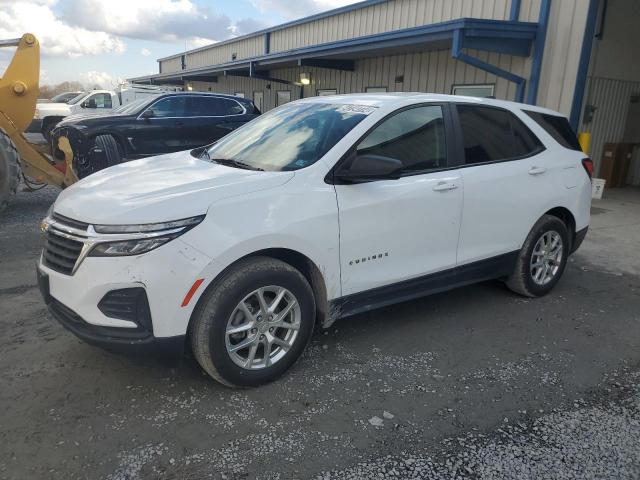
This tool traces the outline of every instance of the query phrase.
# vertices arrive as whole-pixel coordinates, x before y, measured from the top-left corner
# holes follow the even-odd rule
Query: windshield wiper
[[[264,171],[264,169],[250,165],[241,161],[236,160],[232,159],[211,159],[207,151],[207,156],[209,160],[223,165],[230,166],[237,168],[249,170],[260,171]]]

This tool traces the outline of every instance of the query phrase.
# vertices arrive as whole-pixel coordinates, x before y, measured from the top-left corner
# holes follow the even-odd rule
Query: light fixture
[[[193,89],[193,84],[191,82],[187,82],[186,87],[187,91],[192,91]]]
[[[300,74],[300,83],[303,85],[309,85],[310,83],[310,74],[304,72]]]

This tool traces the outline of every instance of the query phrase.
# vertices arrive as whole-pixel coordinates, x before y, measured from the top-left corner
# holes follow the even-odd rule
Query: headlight
[[[94,247],[89,252],[88,256],[124,256],[144,254],[178,237],[197,225],[204,219],[204,215],[174,221],[150,224],[128,225],[94,225],[93,228],[97,234],[102,234],[96,239]],[[113,240],[109,241],[110,236]]]
[[[142,254],[150,251],[170,241],[178,235],[172,235],[170,236],[158,237],[154,238],[116,242],[100,243],[93,248],[89,254],[89,256],[124,256]]]

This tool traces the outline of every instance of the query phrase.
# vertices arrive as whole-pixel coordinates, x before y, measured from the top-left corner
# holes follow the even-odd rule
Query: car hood
[[[91,120],[98,120],[102,121],[113,118],[116,121],[123,117],[127,117],[127,114],[118,114],[111,112],[88,112],[86,113],[79,113],[70,115],[64,118],[58,125],[61,126],[67,126],[75,124],[82,122],[83,123],[91,122]]]
[[[267,172],[238,169],[198,159],[186,151],[128,162],[100,171],[76,183],[62,192],[55,203],[54,209],[56,213],[76,220],[92,224],[133,224],[169,221],[204,214],[211,205],[224,198],[246,194],[279,186],[293,178],[294,172]]]

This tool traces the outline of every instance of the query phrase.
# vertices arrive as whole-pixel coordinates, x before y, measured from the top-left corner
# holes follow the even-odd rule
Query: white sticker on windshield
[[[361,114],[368,115],[374,111],[376,107],[371,106],[361,105],[346,104],[341,106],[337,111],[341,113],[357,113]]]

